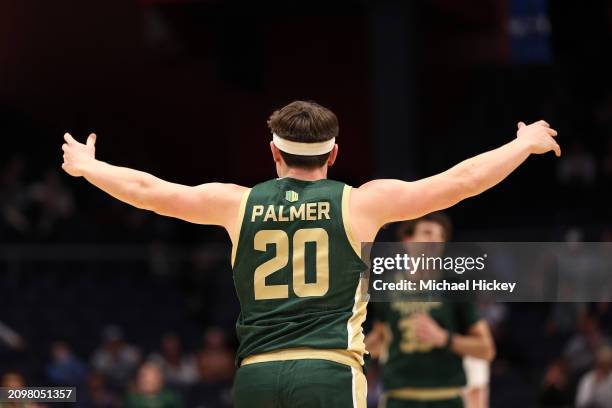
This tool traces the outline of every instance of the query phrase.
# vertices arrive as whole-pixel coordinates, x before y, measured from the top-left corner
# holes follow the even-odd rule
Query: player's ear
[[[328,167],[332,167],[335,162],[337,157],[338,151],[338,144],[335,144],[329,155],[327,162]]]
[[[279,149],[275,146],[273,142],[270,142],[270,147],[272,155],[274,162],[279,163],[281,160],[281,155]]]

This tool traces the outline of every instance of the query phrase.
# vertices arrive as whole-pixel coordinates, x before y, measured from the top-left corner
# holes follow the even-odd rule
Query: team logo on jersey
[[[298,200],[298,193],[290,190],[291,191],[286,191],[285,195],[285,199],[290,202],[294,202]]]

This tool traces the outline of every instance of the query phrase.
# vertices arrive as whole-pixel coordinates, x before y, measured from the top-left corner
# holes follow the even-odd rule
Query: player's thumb
[[[520,121],[517,124],[517,128],[520,129],[525,126],[527,125],[524,122]]]
[[[95,146],[96,138],[96,134],[92,133],[91,133],[88,138],[86,144],[89,147],[93,147]]]

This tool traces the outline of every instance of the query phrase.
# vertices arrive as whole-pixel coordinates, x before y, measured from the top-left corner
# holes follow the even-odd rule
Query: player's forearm
[[[367,350],[372,358],[380,358],[381,351],[383,344],[383,339],[381,334],[376,328],[366,336],[364,342]]]
[[[368,341],[366,338],[366,349],[371,357],[371,358],[378,359],[380,356],[381,350],[381,346],[380,342],[376,341]]]
[[[429,213],[450,207],[465,199],[481,193],[499,183],[517,168],[531,154],[531,148],[528,142],[517,139],[498,148],[471,158],[460,163],[445,172],[413,182],[405,182],[397,180],[376,180],[359,187],[365,198],[364,213],[378,215],[377,226],[381,226],[389,222],[413,219]],[[388,199],[394,197],[393,201]]]
[[[466,160],[460,163],[449,170],[447,172],[450,177],[459,181],[459,185],[463,186],[460,199],[466,198],[477,195],[491,188],[506,178],[528,158],[531,152],[529,144],[518,138],[496,149],[481,154]]]
[[[479,336],[467,335],[458,335],[456,334],[452,336],[450,347],[452,351],[461,356],[470,356],[483,359],[491,362],[495,356],[495,347],[493,343],[485,338]]]
[[[82,171],[84,177],[92,184],[117,199],[133,206],[144,209],[153,209],[151,204],[147,198],[147,191],[150,191],[156,183],[162,181],[148,173],[128,168],[116,166],[97,160],[92,159],[83,165]]]

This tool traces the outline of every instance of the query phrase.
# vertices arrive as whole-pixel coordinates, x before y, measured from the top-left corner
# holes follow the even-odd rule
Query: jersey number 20
[[[325,295],[329,288],[329,235],[323,228],[307,228],[297,230],[293,236],[292,243],[292,260],[293,290],[298,297],[321,296]],[[254,249],[266,252],[268,243],[276,246],[276,256],[260,265],[254,272],[254,286],[255,300],[278,299],[285,299],[289,297],[289,284],[266,285],[266,278],[286,266],[289,261],[289,236],[284,230],[260,230],[254,236]],[[316,246],[316,281],[312,283],[306,283],[305,268],[305,250],[307,242],[314,242]]]

